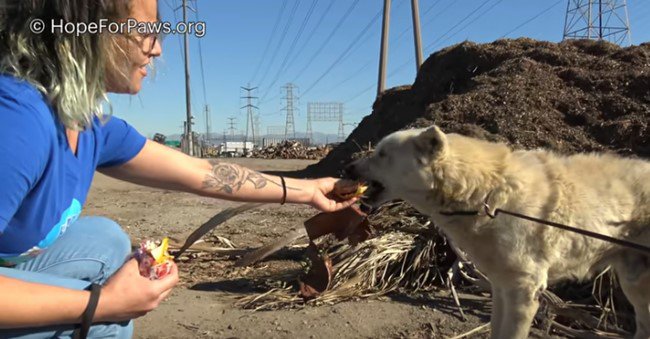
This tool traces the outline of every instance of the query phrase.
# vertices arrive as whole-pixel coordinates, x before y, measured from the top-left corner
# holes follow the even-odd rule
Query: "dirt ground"
[[[297,262],[281,258],[260,263],[251,268],[241,269],[233,267],[234,259],[222,256],[208,256],[180,262],[181,284],[167,301],[153,312],[135,322],[136,338],[400,338],[438,338],[454,336],[471,330],[489,321],[489,303],[487,297],[463,296],[461,302],[468,319],[463,322],[447,291],[440,291],[414,295],[394,294],[380,299],[345,302],[339,304],[274,311],[259,311],[245,310],[234,305],[238,298],[261,292],[255,282],[259,277],[297,267]],[[133,238],[159,238],[169,236],[184,240],[186,236],[219,211],[237,204],[192,195],[137,186],[97,174],[90,193],[84,214],[109,217],[121,224]],[[212,234],[228,238],[239,248],[251,248],[260,246],[282,235],[316,213],[313,209],[292,205],[268,205],[237,216],[218,227]],[[231,159],[256,170],[283,171],[300,169],[315,162],[306,160]],[[485,332],[477,337],[487,336]]]

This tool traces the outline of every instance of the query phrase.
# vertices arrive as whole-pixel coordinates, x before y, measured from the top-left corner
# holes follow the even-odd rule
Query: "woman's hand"
[[[159,280],[150,280],[140,275],[138,267],[138,263],[135,259],[131,259],[122,266],[108,281],[103,287],[101,291],[98,307],[96,312],[95,321],[115,322],[133,319],[144,315],[155,308],[168,296],[172,289],[178,282],[178,269],[175,263],[172,262],[171,272]]]
[[[342,200],[338,195],[346,195],[355,192],[358,184],[356,182],[341,180],[333,178],[323,178],[319,179],[308,180],[313,183],[313,192],[311,200],[308,204],[324,212],[332,212],[346,208],[358,201],[358,196],[347,200]]]

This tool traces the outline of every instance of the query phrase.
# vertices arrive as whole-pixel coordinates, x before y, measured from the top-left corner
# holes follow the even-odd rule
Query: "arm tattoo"
[[[240,190],[243,185],[247,182],[252,183],[255,189],[263,189],[269,182],[278,186],[282,185],[266,178],[258,172],[250,170],[234,164],[225,163],[221,163],[215,160],[210,160],[212,167],[210,173],[206,174],[203,184],[203,188],[213,188],[217,190],[232,194]],[[299,190],[298,188],[287,187],[288,189]]]

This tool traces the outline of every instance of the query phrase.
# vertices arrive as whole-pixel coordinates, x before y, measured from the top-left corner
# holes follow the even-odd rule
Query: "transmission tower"
[[[297,92],[297,88],[293,83],[288,83],[282,87],[285,91],[285,95],[286,105],[284,109],[286,112],[285,139],[285,140],[292,139],[296,139],[295,132],[294,112],[298,110],[297,105],[294,103],[298,100],[297,95],[294,94],[294,88]]]
[[[631,35],[626,0],[568,0],[564,29],[563,39],[583,39],[604,40],[621,45],[631,44]]]
[[[344,131],[344,125],[343,120],[344,104],[339,102],[314,102],[308,103],[307,130],[307,137],[311,144],[313,137],[312,122],[338,122],[338,138],[340,142],[345,138]]]
[[[236,127],[235,129],[236,121],[236,117],[230,117],[228,118],[229,122],[228,123],[229,127],[228,130],[232,141],[234,138]]]
[[[246,129],[244,143],[244,154],[247,154],[247,143],[249,140],[249,129],[252,135],[253,143],[255,142],[255,127],[254,114],[253,109],[259,109],[257,106],[253,105],[253,99],[257,99],[259,97],[252,96],[252,92],[258,88],[256,87],[251,87],[248,85],[250,87],[241,87],[242,90],[246,91],[246,95],[240,98],[247,100],[247,104],[240,108],[247,108],[247,116]]]

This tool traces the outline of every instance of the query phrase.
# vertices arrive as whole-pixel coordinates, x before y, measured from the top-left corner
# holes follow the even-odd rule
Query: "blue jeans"
[[[102,284],[122,266],[131,251],[130,240],[118,224],[106,218],[98,217],[84,217],[71,224],[63,235],[49,248],[34,259],[11,268],[0,267],[0,275],[32,282],[80,290],[84,290],[92,283]],[[52,338],[71,338],[74,329],[74,325],[60,325],[40,328],[14,329],[6,330],[0,329],[0,338],[27,338],[31,339]],[[133,333],[133,321],[122,323],[94,324],[88,333],[88,338],[131,338]]]

